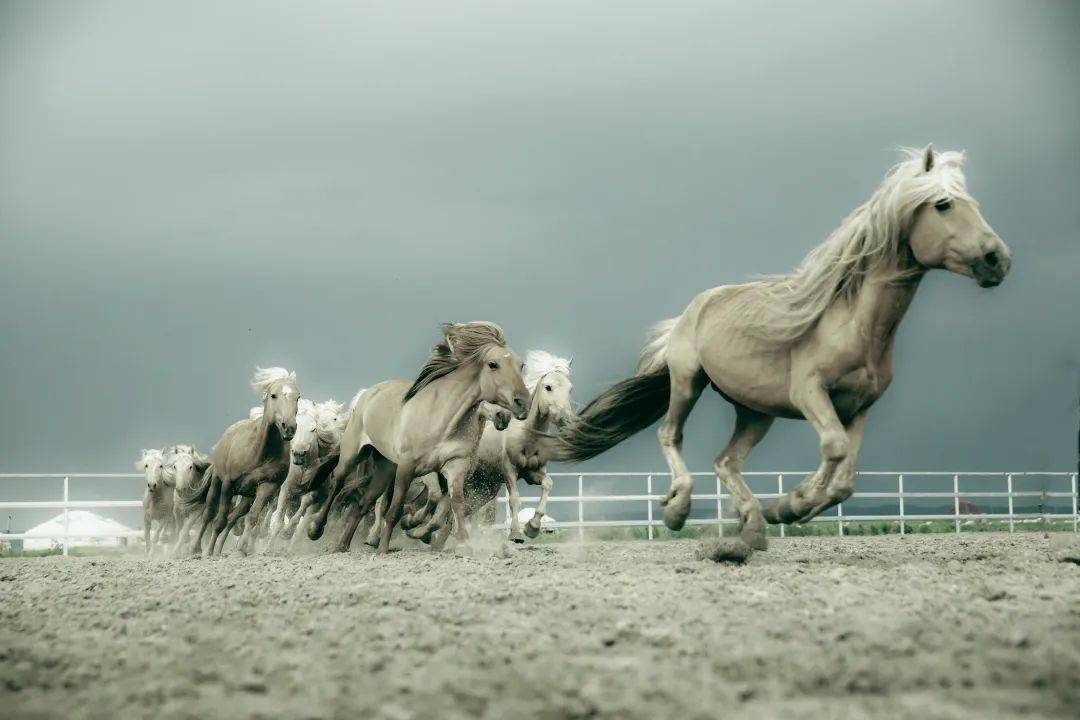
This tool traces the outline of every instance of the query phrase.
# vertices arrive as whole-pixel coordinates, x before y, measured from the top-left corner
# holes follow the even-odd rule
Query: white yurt
[[[68,532],[73,536],[68,539],[68,547],[113,547],[121,545],[121,538],[133,530],[116,521],[85,510],[69,510],[67,522]],[[25,550],[46,550],[63,544],[63,537],[65,533],[65,515],[61,513],[53,518],[27,530],[25,534],[39,536],[25,539],[23,546]]]

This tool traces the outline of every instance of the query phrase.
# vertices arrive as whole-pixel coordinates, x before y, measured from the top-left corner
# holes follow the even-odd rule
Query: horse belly
[[[714,342],[707,353],[702,353],[700,361],[715,389],[728,400],[745,406],[762,413],[776,417],[801,418],[801,414],[790,402],[790,364],[787,353],[777,353],[762,349],[755,351],[735,343],[725,346]]]

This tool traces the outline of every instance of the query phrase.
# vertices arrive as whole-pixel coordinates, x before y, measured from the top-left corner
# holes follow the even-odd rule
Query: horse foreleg
[[[451,461],[443,466],[441,473],[446,479],[449,487],[450,502],[455,524],[455,534],[460,546],[469,542],[469,534],[466,522],[466,514],[464,494],[464,486],[471,469],[471,463],[469,459],[460,458]]]
[[[212,475],[203,508],[201,513],[193,512],[199,524],[199,529],[192,541],[189,551],[189,556],[196,557],[201,553],[202,540],[207,529],[217,516],[218,504],[225,508],[225,501],[222,495],[222,481],[218,476]]]
[[[257,529],[262,519],[263,511],[274,492],[279,487],[274,483],[262,483],[257,487],[255,497],[249,511],[244,518],[245,528],[238,545],[240,552],[245,555],[251,554],[254,548]]]
[[[152,515],[150,508],[150,505],[144,500],[143,532],[144,538],[145,554],[149,557],[151,554],[152,545],[151,544]]]
[[[510,462],[505,463],[504,475],[507,491],[508,512],[510,516],[509,540],[516,543],[523,543],[525,538],[520,525],[520,514],[521,500],[518,485],[518,469]]]
[[[392,495],[388,507],[378,549],[378,554],[385,554],[389,552],[390,537],[394,528],[400,520],[403,502],[409,486],[414,477],[412,464],[406,461],[397,466],[393,485]]]
[[[224,546],[230,535],[242,520],[246,518],[255,498],[244,495],[240,495],[231,511],[229,512],[224,530],[219,536],[218,544],[213,550],[213,554],[218,555],[222,555]],[[238,548],[243,555],[242,544],[238,541]]]
[[[801,521],[816,509],[818,513],[834,504],[828,496],[827,488],[837,468],[849,455],[851,444],[847,434],[837,415],[827,391],[818,380],[804,380],[796,382],[791,392],[792,401],[819,434],[821,451],[821,465],[815,473],[784,495],[770,502],[763,515],[771,523],[789,523]]]
[[[854,489],[855,465],[861,444],[865,419],[865,413],[859,413],[846,427],[847,433],[850,445],[848,454],[839,464],[825,488],[825,498],[799,519],[800,523],[808,522],[825,510],[848,499],[853,493]]]
[[[544,468],[541,472],[540,484],[541,490],[541,495],[533,516],[526,524],[524,528],[525,534],[530,538],[536,538],[540,532],[542,525],[542,520],[546,512],[546,507],[551,489],[553,485],[553,481]]]
[[[359,500],[353,500],[349,502],[342,531],[338,541],[332,552],[337,553],[345,553],[349,551],[352,539],[363,515],[361,511]]]
[[[210,540],[208,546],[207,556],[213,556],[217,551],[219,538],[226,529],[233,499],[233,492],[234,480],[224,478],[221,482],[221,491],[217,501]],[[223,547],[224,538],[221,543]]]
[[[431,548],[433,552],[439,552],[443,549],[453,529],[453,520],[447,516],[450,514],[449,502],[444,502],[437,510],[438,524],[437,531],[431,543]]]
[[[344,480],[357,466],[360,460],[359,447],[355,451],[349,452],[343,447],[338,463],[327,480],[327,491],[325,500],[315,512],[307,524],[307,536],[314,541],[320,539],[324,531],[330,510],[338,494]]]

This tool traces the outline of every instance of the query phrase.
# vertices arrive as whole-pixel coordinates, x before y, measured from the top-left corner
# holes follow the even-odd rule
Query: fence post
[[[647,501],[647,514],[648,524],[647,531],[648,539],[652,540],[654,536],[653,521],[653,508],[652,504],[653,484],[652,486],[653,477],[651,474],[647,476],[647,494],[649,497]]]
[[[959,493],[958,474],[954,474],[953,481],[954,509],[955,527],[955,531],[958,535],[961,531],[960,526],[960,506]]]
[[[838,536],[842,537],[844,535],[843,524],[843,520],[842,503],[837,504],[838,530]]]
[[[69,501],[69,477],[65,475],[63,486],[63,499],[64,503],[63,518],[64,529],[63,550],[63,555],[67,556],[69,552],[69,536],[70,532],[68,503]]]
[[[903,474],[898,474],[898,491],[899,505],[900,527],[900,534],[905,536],[906,530],[906,525],[904,517],[905,512],[904,493]]]
[[[717,474],[716,479],[717,511],[718,525],[718,534],[720,538],[724,537],[724,533],[722,513],[722,500],[721,502],[722,486],[719,476]]]
[[[578,475],[578,492],[577,505],[578,503],[579,540],[584,540],[584,529],[583,500],[583,475]]]
[[[783,474],[778,474],[778,492],[781,497],[784,493],[783,488]],[[785,525],[780,523],[779,528],[779,533],[781,538],[785,537]]]
[[[1009,531],[1010,533],[1014,532],[1014,513],[1013,490],[1013,477],[1011,473],[1007,473],[1008,508],[1009,520]]]
[[[1072,476],[1072,509],[1073,515],[1074,533],[1077,533],[1080,526],[1080,513],[1078,513],[1078,477],[1075,472]]]

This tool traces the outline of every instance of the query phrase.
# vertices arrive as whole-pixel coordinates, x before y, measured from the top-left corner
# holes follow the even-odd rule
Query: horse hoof
[[[740,532],[740,539],[754,550],[763,551],[767,550],[767,536],[764,526],[755,527],[755,524],[751,521],[746,524]]]
[[[518,544],[522,544],[526,541],[525,535],[523,535],[521,531],[511,531],[508,536],[508,539],[512,542]]]
[[[677,531],[682,529],[689,514],[690,508],[689,494],[687,494],[684,502],[678,494],[662,508],[662,519],[666,527],[673,531]]]
[[[534,539],[540,534],[541,526],[539,522],[534,524],[532,518],[531,520],[524,525],[524,532],[527,537],[531,539]]]
[[[324,526],[320,525],[317,521],[311,520],[307,527],[307,535],[311,541],[315,541],[319,540],[323,534]]]
[[[346,546],[343,546],[339,544],[334,547],[330,552],[332,554],[339,554],[348,553],[350,549]]]

